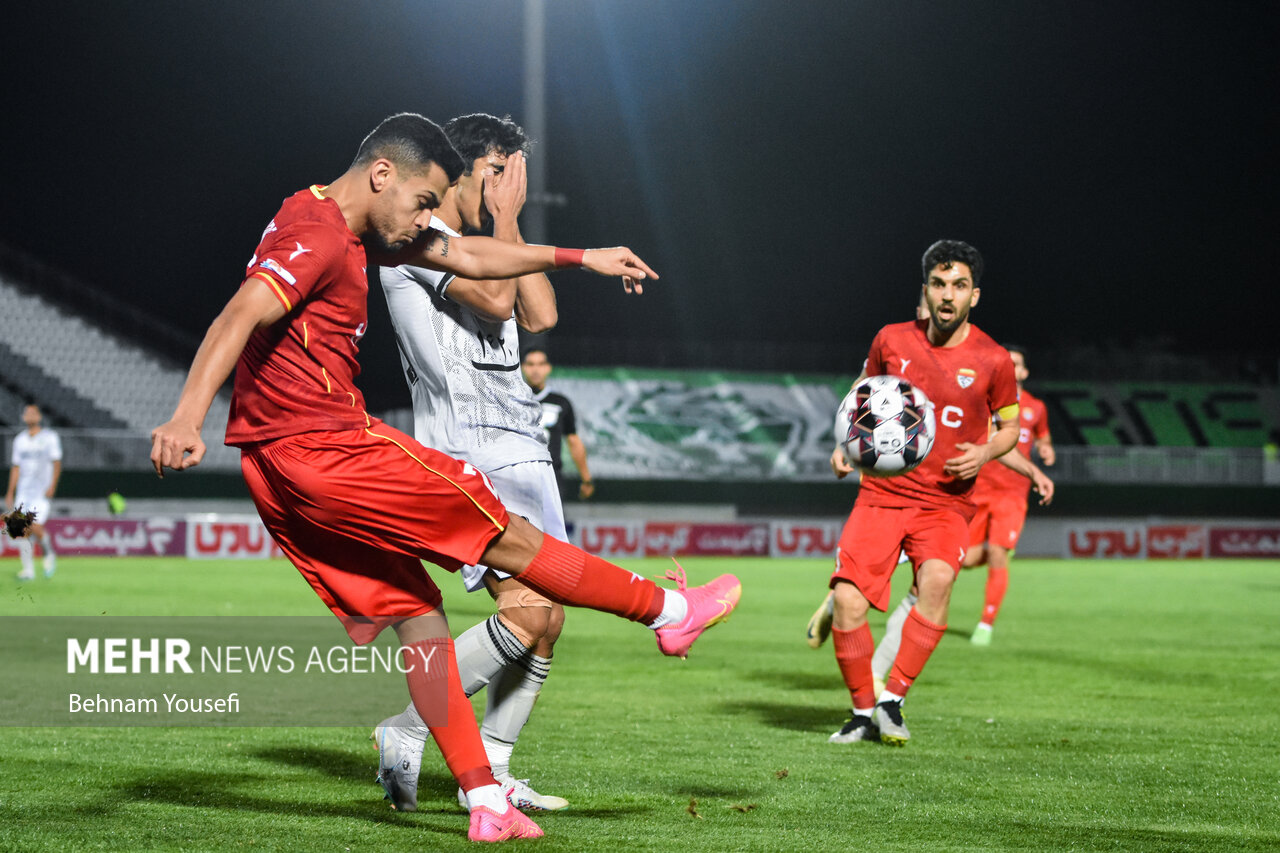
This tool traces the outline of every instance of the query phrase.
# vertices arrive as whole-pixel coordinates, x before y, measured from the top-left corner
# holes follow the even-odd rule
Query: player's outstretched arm
[[[233,369],[250,336],[255,330],[277,322],[286,312],[284,306],[261,280],[250,277],[211,325],[197,352],[171,420],[152,431],[151,461],[158,475],[162,477],[165,468],[181,470],[199,465],[207,449],[200,436],[202,425],[214,397]]]
[[[1040,495],[1040,505],[1050,505],[1055,489],[1053,481],[1028,459],[1014,449],[997,458],[998,462],[1032,481],[1034,490]]]
[[[658,279],[657,274],[635,254],[625,247],[582,250],[560,249],[550,246],[516,244],[482,236],[451,237],[438,231],[431,231],[423,240],[397,255],[392,263],[399,264],[408,263],[448,272],[470,279],[503,279],[568,267],[581,267],[601,275],[623,277],[625,287],[634,288],[638,282],[647,278]]]

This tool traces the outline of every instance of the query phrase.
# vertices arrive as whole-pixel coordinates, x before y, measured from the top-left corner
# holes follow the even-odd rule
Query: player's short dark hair
[[[983,272],[983,258],[976,248],[962,241],[952,240],[939,240],[928,248],[922,258],[922,271],[926,283],[932,269],[936,266],[942,265],[944,269],[957,262],[965,263],[972,272],[974,286],[978,285]]]
[[[463,174],[464,163],[441,128],[429,119],[414,113],[399,113],[384,119],[362,142],[351,166],[358,167],[366,166],[383,157],[411,174],[426,170],[430,163],[437,163],[446,173],[452,184]]]
[[[531,355],[535,353],[540,353],[549,361],[549,356],[546,350],[538,345],[524,350],[521,357],[521,361],[525,360]]]
[[[1007,343],[1003,345],[1006,350],[1011,353],[1017,353],[1022,356],[1024,365],[1027,365],[1027,357],[1026,350],[1023,346],[1016,344],[1009,344]]]
[[[476,113],[455,117],[444,124],[443,129],[450,142],[464,161],[464,174],[470,174],[474,161],[494,151],[508,157],[518,151],[527,153],[531,143],[522,127],[516,124],[509,115],[499,118],[487,113]]]

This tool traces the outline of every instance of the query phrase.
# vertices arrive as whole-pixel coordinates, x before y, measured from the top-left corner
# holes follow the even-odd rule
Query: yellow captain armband
[[[1000,409],[996,412],[996,416],[1000,421],[1005,422],[1012,420],[1016,421],[1020,410],[1019,404],[1015,403]]]

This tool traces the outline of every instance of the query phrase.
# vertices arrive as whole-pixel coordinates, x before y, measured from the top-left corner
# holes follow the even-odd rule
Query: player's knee
[[[559,604],[553,604],[549,614],[547,629],[543,639],[547,644],[552,645],[557,641],[563,629],[565,618],[565,609]]]
[[[971,547],[967,550],[962,564],[962,568],[970,568],[982,565],[987,559],[987,555],[986,548],[981,545]]]
[[[867,600],[853,583],[838,580],[834,587],[834,604],[833,625],[839,630],[852,630],[858,628],[866,618],[866,613],[869,605]]]
[[[943,560],[926,560],[917,571],[916,578],[921,601],[936,601],[949,599],[950,591],[954,583],[956,573],[954,568]]]
[[[1001,546],[989,545],[988,563],[990,567],[1000,569],[1007,568],[1009,560],[1009,550]]]
[[[550,608],[538,606],[503,609],[498,616],[515,637],[527,648],[532,648],[546,637],[550,623]]]

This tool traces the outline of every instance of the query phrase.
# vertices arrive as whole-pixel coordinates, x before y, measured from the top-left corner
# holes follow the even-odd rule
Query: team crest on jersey
[[[974,382],[976,378],[976,371],[966,368],[962,368],[957,371],[956,380],[959,386],[963,389],[968,389]]]

